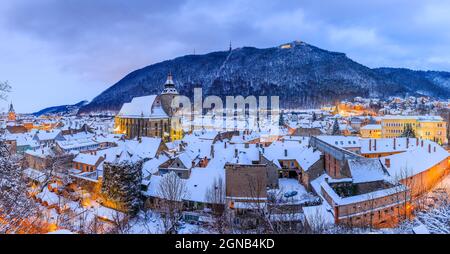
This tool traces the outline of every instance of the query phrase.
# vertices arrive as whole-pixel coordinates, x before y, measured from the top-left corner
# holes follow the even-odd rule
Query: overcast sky
[[[230,39],[235,47],[248,46],[269,47],[296,40],[301,40],[322,48],[345,53],[354,60],[370,67],[389,66],[450,71],[450,2],[414,0],[332,0],[328,1],[286,0],[236,0],[220,1],[190,0],[132,0],[2,0],[0,6],[0,80],[8,80],[13,87],[13,91],[9,96],[18,112],[31,112],[47,106],[75,103],[85,99],[90,100],[133,70],[164,60],[191,53],[195,50],[197,54],[227,49]],[[6,102],[0,104],[1,110],[6,110]]]

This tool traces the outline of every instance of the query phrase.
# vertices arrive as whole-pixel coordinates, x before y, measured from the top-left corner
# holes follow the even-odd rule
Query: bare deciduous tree
[[[223,178],[221,177],[215,179],[212,185],[207,189],[206,196],[206,202],[212,205],[213,218],[214,218],[213,226],[216,231],[221,234],[226,233],[229,226],[228,220],[224,209],[225,205],[226,194],[226,190]]]
[[[129,234],[132,226],[131,223],[131,218],[130,216],[120,212],[116,211],[112,214],[113,224],[112,222],[112,227],[109,231],[109,233],[118,234]]]
[[[7,98],[7,94],[11,91],[11,87],[7,81],[0,81],[0,100],[6,100]]]
[[[56,177],[59,179],[65,177],[63,176],[67,176],[67,171],[69,167],[70,163],[73,159],[73,155],[69,154],[55,154],[54,156],[50,156],[48,157],[49,163],[50,166],[43,171],[43,172],[45,176],[40,187],[40,188],[41,193],[46,186]]]
[[[183,201],[187,196],[187,188],[184,180],[178,177],[175,173],[171,172],[163,176],[160,182],[158,192],[158,196],[160,197],[160,201],[158,203],[158,207],[162,214],[161,214],[163,222],[164,233],[169,234],[177,234],[179,227],[179,222],[182,216],[183,208]]]

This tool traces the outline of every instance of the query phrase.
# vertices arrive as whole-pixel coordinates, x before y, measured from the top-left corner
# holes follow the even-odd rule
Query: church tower
[[[16,121],[16,114],[12,103],[11,103],[9,108],[8,115],[8,121],[9,121],[13,122]]]
[[[174,112],[173,111],[171,106],[172,102],[175,97],[175,96],[179,95],[174,83],[172,74],[170,72],[164,85],[164,89],[160,96],[162,106],[165,112],[170,116],[172,116]]]
[[[164,90],[159,96],[160,101],[163,109],[170,118],[168,124],[170,127],[169,133],[171,141],[176,140],[180,140],[182,137],[181,123],[181,119],[174,115],[179,108],[173,109],[172,106],[172,102],[179,94],[175,86],[172,74],[170,72],[164,85]]]
[[[173,79],[173,77],[171,73],[169,73],[165,84],[164,85],[164,89],[162,93],[163,94],[169,94],[178,95],[178,91],[176,90],[175,85]]]

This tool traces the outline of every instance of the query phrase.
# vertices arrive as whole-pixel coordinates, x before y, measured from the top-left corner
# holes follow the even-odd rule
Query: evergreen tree
[[[282,111],[279,118],[279,126],[284,126],[284,114]]]
[[[7,146],[4,141],[0,141],[0,219],[0,234],[9,233],[39,233],[38,224],[39,222],[29,218],[37,218],[38,210],[33,200],[27,196],[28,192],[27,183],[23,178],[20,168],[18,158],[11,155]]]
[[[412,138],[416,138],[416,135],[414,130],[411,125],[412,124],[405,124],[403,132],[400,136],[401,137]]]
[[[370,116],[369,120],[369,124],[376,124],[377,123],[373,116]]]
[[[340,134],[339,124],[337,118],[336,118],[332,127],[332,130],[331,135],[340,135],[341,133]]]
[[[127,152],[123,152],[122,156],[112,163],[104,163],[104,172],[102,188],[103,194],[109,199],[117,204],[119,209],[124,210],[130,214],[133,215],[137,214],[142,205],[141,193],[142,169],[143,161],[135,158]]]
[[[317,116],[315,112],[313,112],[312,117],[312,122],[313,122],[317,120]]]

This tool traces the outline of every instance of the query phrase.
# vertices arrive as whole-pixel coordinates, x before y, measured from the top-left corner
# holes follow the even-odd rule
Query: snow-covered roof
[[[267,159],[272,160],[294,160],[297,158],[298,152],[302,150],[308,146],[308,141],[306,140],[307,141],[289,142],[277,141],[273,142],[270,146],[264,148],[264,154]],[[286,157],[285,151],[287,151],[287,155]]]
[[[390,175],[395,179],[401,179],[405,177],[410,177],[425,171],[445,160],[449,158],[449,153],[442,147],[435,143],[431,141],[425,140],[423,147],[421,145],[413,149],[397,154],[381,158],[380,159],[381,162],[385,167]],[[385,166],[388,159],[390,162],[390,167]],[[428,151],[430,145],[431,147],[431,152]],[[434,151],[436,148],[436,152]]]
[[[43,183],[47,178],[45,174],[45,173],[42,172],[31,168],[26,168],[28,169],[23,170],[23,173],[25,177],[27,177],[32,180],[36,181],[40,183]]]
[[[193,134],[188,134],[184,136],[183,141],[189,144],[192,142],[195,142],[199,140],[214,140],[219,133],[218,131],[212,130],[197,130],[192,133]]]
[[[274,142],[268,147],[264,148],[264,156],[269,160],[276,164],[279,167],[281,167],[279,160],[295,160],[301,166],[303,170],[308,170],[311,165],[312,165],[320,159],[321,152],[312,148],[313,147],[308,147],[308,143],[309,139],[307,138],[297,141],[289,141],[287,140],[283,142],[279,141]],[[287,151],[287,155],[286,157],[285,151]]]
[[[47,132],[40,132],[36,133],[35,138],[36,138],[40,141],[55,140],[57,137],[61,132],[62,131],[56,130],[55,131]]]
[[[380,130],[381,132],[382,126],[379,124],[370,124],[366,125],[360,128],[360,130]]]
[[[24,153],[37,157],[42,158],[46,158],[48,156],[53,156],[54,154],[54,153],[51,148],[45,147],[43,148],[42,148],[34,150],[28,150]]]
[[[66,141],[57,141],[57,143],[62,149],[67,150],[73,149],[90,146],[97,146],[98,144],[99,143],[90,138],[85,138],[87,139],[82,139]]]
[[[99,207],[95,207],[92,209],[96,216],[107,220],[112,221],[120,220],[126,217],[127,216],[123,213],[113,209],[102,206],[97,206]]]
[[[331,145],[336,147],[343,148],[359,148],[360,146],[360,139],[359,137],[349,136],[317,136],[318,139]]]
[[[360,139],[361,149],[361,153],[364,154],[382,153],[401,152],[405,151],[409,149],[415,149],[417,142],[417,138],[395,138],[395,142],[393,138],[379,138],[377,139]],[[419,139],[419,146],[421,141]],[[395,149],[394,146],[394,141],[395,143]]]
[[[224,169],[216,168],[210,168],[192,168],[190,178],[186,182],[186,187],[188,188],[189,192],[187,199],[191,201],[202,202],[208,203],[207,196],[208,189],[212,188],[216,179],[216,184],[219,178],[223,178],[223,184],[225,187],[225,178]]]
[[[141,140],[125,140],[117,142],[118,146],[123,149],[122,150],[130,152],[131,154],[135,154],[141,157],[142,158],[151,158],[155,157],[158,150],[162,142],[162,138],[147,137],[143,137],[139,139]]]
[[[101,159],[101,156],[99,155],[95,155],[79,153],[73,160],[73,162],[80,163],[84,164],[89,165],[95,166],[97,162]]]
[[[253,132],[249,134],[243,134],[243,132],[240,132],[240,135],[234,136],[230,139],[230,143],[240,144],[247,143],[250,141],[260,138],[260,136],[257,132]]]
[[[99,143],[115,143],[119,141],[122,137],[124,135],[120,134],[106,134],[106,133],[104,134],[96,135],[94,138],[95,141]]]
[[[347,124],[339,124],[339,130],[342,131],[347,131],[345,130],[352,132],[355,130],[349,125]]]
[[[302,169],[306,171],[315,163],[320,160],[321,152],[311,147],[310,148],[306,148],[302,151],[300,152],[298,156],[297,161]]]
[[[135,154],[131,153],[128,151],[123,151],[114,161],[114,163],[119,163],[117,164],[124,163],[131,163],[133,164],[143,159],[145,159],[138,154]]]
[[[113,147],[106,149],[97,151],[97,155],[102,156],[105,158],[105,162],[112,162],[124,151],[122,147]]]
[[[354,159],[349,159],[348,162],[349,169],[354,183],[364,183],[368,182],[381,181],[385,179],[386,175],[383,170],[383,167],[378,159],[358,158]]]
[[[251,145],[247,148],[242,144],[231,144],[227,143],[227,149],[224,148],[224,142],[217,142],[214,146],[215,154],[214,158],[211,159],[206,168],[192,168],[189,179],[180,179],[185,182],[188,192],[184,199],[197,202],[208,202],[206,196],[207,190],[213,186],[216,179],[222,178],[225,185],[225,172],[224,165],[227,163],[234,163],[251,164],[251,160],[257,160],[259,156],[259,152],[256,145]],[[144,195],[153,196],[158,196],[159,183],[163,176],[157,175],[151,175],[148,191]],[[235,158],[235,149],[238,149],[238,158],[240,159]]]
[[[40,199],[44,202],[47,202],[48,205],[54,205],[59,203],[60,199],[57,194],[54,193],[49,191],[48,188],[44,188],[42,192],[36,195],[36,197]]]
[[[428,122],[443,121],[443,118],[439,116],[413,116],[395,115],[387,115],[382,118],[384,120],[397,120],[395,119],[404,120],[415,120],[419,121]]]
[[[409,188],[403,185],[394,186],[390,188],[382,189],[375,191],[363,194],[353,196],[345,197],[341,197],[333,190],[329,184],[324,181],[321,184],[321,186],[337,205],[346,205],[377,199],[386,196],[388,196],[405,191]]]
[[[33,136],[29,133],[23,133],[11,134],[9,133],[5,135],[5,139],[8,140],[16,140],[17,144],[18,147],[23,146],[29,146],[33,148],[38,147],[40,146],[36,140],[33,140]]]
[[[144,195],[153,197],[157,197],[162,198],[160,190],[161,181],[165,178],[163,177],[169,177],[171,173],[172,174],[175,174],[173,173],[174,172],[162,175],[153,175],[151,176],[149,185],[146,192],[145,191]],[[184,192],[184,198],[189,197],[190,191],[188,187],[187,193],[185,193]],[[183,197],[179,196],[175,197],[180,202]],[[185,182],[183,183],[186,184],[187,179],[180,179],[181,182]],[[179,176],[174,175],[177,177]]]
[[[157,158],[156,157],[148,161],[143,164],[143,178],[147,178],[151,173],[152,175],[158,172],[158,167],[169,160],[169,159],[170,158],[163,154]]]
[[[169,116],[164,111],[161,106],[154,105],[157,99],[158,95],[148,95],[150,96],[137,97],[133,98],[130,103],[125,103],[122,107],[118,115],[124,117],[132,117],[153,118],[166,118]]]
[[[96,135],[88,132],[80,132],[75,134],[63,135],[63,136],[65,140],[70,141],[83,140],[95,138],[93,137]]]

